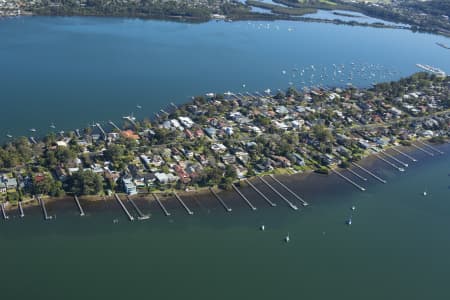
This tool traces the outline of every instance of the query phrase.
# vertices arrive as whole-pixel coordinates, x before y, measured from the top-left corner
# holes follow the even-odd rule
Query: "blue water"
[[[409,31],[281,21],[273,22],[212,22],[201,24],[192,24],[112,18],[49,17],[24,17],[0,20],[0,79],[2,111],[6,112],[0,120],[0,137],[9,133],[15,135],[29,135],[28,129],[34,127],[41,133],[48,132],[52,122],[57,126],[55,130],[81,128],[94,121],[116,120],[133,111],[139,117],[150,116],[171,101],[178,103],[187,101],[191,96],[211,92],[240,91],[286,88],[291,84],[297,87],[316,84],[329,85],[346,85],[348,78],[336,80],[329,78],[320,79],[320,74],[329,73],[333,64],[346,66],[347,71],[352,62],[378,69],[373,71],[374,77],[364,79],[354,75],[351,83],[365,87],[373,82],[396,79],[417,71],[416,63],[431,64],[450,72],[449,52],[435,45],[435,41],[450,44],[449,39],[439,36],[415,33]],[[290,70],[310,68],[314,64],[317,70],[314,77],[301,78]],[[137,104],[143,106],[142,110],[135,109]]]

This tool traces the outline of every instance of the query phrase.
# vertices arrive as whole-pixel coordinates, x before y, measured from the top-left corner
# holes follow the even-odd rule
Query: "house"
[[[160,173],[158,172],[154,174],[157,180],[162,184],[166,184],[177,181],[178,179],[178,177],[173,175],[174,174],[168,173]]]
[[[133,195],[137,194],[137,191],[136,186],[133,182],[131,178],[122,178],[122,180],[124,187],[124,192],[128,194],[129,195]]]

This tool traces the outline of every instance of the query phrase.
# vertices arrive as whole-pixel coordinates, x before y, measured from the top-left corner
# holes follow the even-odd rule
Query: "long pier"
[[[292,190],[279,180],[273,175],[271,173],[270,177],[280,185],[292,195],[296,198],[301,202],[303,206],[307,206],[309,205],[304,199],[294,192]]]
[[[29,138],[30,140],[33,144],[37,144],[37,142],[34,137],[30,136],[32,137]]]
[[[80,203],[77,195],[75,195],[74,198],[75,201],[79,210],[80,214],[80,216],[85,216],[84,210],[83,209]]]
[[[102,126],[98,123],[95,124],[98,129],[99,129],[102,134],[104,138],[105,141],[107,139],[107,135],[105,131]]]
[[[128,218],[130,221],[134,221],[134,218],[130,213],[126,207],[123,203],[119,196],[116,194],[114,194],[115,197],[117,201],[120,205],[126,214]]]
[[[112,121],[107,122],[117,130],[120,131],[122,130]]]
[[[432,150],[433,150],[439,153],[440,154],[444,154],[444,152],[440,150],[435,147],[423,142],[419,140],[418,141],[418,142]]]
[[[298,210],[298,207],[296,206],[292,203],[284,196],[267,182],[264,178],[260,177],[257,177],[266,185],[275,193],[282,199],[294,210]]]
[[[235,185],[236,184],[232,184],[233,189],[239,194],[242,198],[249,206],[252,210],[256,210],[257,209],[247,198]]]
[[[352,162],[353,165],[364,171],[368,174],[382,183],[385,184],[387,183],[387,181],[379,177],[367,169],[354,162]]]
[[[172,214],[170,214],[162,203],[156,195],[157,194],[152,193],[152,194],[159,205],[165,214],[166,216],[170,216]]]
[[[1,211],[4,219],[5,220],[9,219],[9,218],[6,213],[4,206],[4,203],[1,203],[0,206]]]
[[[21,201],[20,202],[19,200],[18,205],[20,216],[22,218],[25,216]]]
[[[182,205],[185,209],[189,215],[193,215],[194,214],[193,211],[191,211],[181,198],[176,192],[173,192],[173,193],[176,198]]]
[[[44,219],[46,220],[50,220],[54,218],[53,217],[48,215],[45,205],[45,204],[44,200],[40,197],[37,197],[38,200],[40,204],[44,215]]]
[[[434,154],[430,152],[425,149],[418,146],[412,143],[411,142],[411,146],[412,146],[417,149],[418,149],[427,154],[431,156],[434,156]]]
[[[405,167],[408,167],[408,164],[403,162],[403,161],[400,160],[393,156],[388,153],[384,152],[380,152],[382,153],[393,160],[402,165]]]
[[[333,169],[330,169],[331,171],[339,176],[348,182],[353,185],[361,191],[365,191],[365,188],[359,185],[347,177],[337,171]]]
[[[211,188],[208,189],[211,191],[211,192],[222,205],[225,209],[227,212],[231,212],[232,210],[231,208],[227,206],[227,205],[217,193]]]
[[[137,213],[138,215],[138,220],[146,220],[150,218],[150,216],[148,215],[143,214],[142,212],[132,199],[127,195],[127,200],[130,202]]]
[[[414,162],[417,162],[418,160],[410,155],[396,148],[390,148],[393,150],[409,159]]]
[[[273,202],[265,195],[250,182],[249,180],[245,179],[245,180],[253,190],[259,194],[270,206],[275,207],[276,205],[277,204]]]
[[[352,170],[352,169],[349,168],[345,169],[355,176],[360,179],[364,181],[367,181],[367,178],[366,178]]]
[[[399,171],[404,171],[404,169],[391,162],[377,154],[375,154],[376,157],[383,161],[387,164],[391,166]]]

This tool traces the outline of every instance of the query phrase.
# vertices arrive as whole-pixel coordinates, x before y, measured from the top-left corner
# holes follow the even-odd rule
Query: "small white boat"
[[[267,89],[264,91],[266,94],[270,94],[271,93],[271,89]]]
[[[284,238],[286,239],[284,239],[286,243],[289,243],[290,242],[290,238],[289,234]]]
[[[9,138],[12,138],[12,135],[9,134],[5,135]]]
[[[265,225],[261,225],[260,229],[262,230],[260,231],[265,231]]]
[[[355,211],[356,209],[355,205],[354,207],[353,205],[351,208],[352,211]]]
[[[50,128],[55,129],[56,127],[53,122],[50,126]]]
[[[116,224],[120,221],[118,219],[114,219],[113,222],[115,224]]]
[[[36,129],[34,128],[28,129],[32,132],[36,132]]]
[[[347,225],[351,225],[352,224],[352,220],[350,217],[346,222]]]
[[[140,105],[136,105],[136,108],[141,109],[142,109],[142,106]]]
[[[427,192],[425,190],[423,193],[423,196],[427,196]]]

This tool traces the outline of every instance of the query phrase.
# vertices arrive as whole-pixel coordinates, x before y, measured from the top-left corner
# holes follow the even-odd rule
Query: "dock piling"
[[[393,156],[388,153],[384,152],[380,152],[382,153],[386,156],[390,158],[400,164],[404,166],[404,167],[408,167],[408,164],[403,162],[403,161],[400,160]]]
[[[19,213],[21,218],[23,218],[25,216],[21,201],[18,202]]]
[[[376,157],[381,160],[387,164],[391,166],[399,171],[404,171],[404,169],[391,162],[377,154],[375,154],[375,158]]]
[[[423,142],[419,140],[418,141],[418,142],[430,149],[439,153],[440,154],[444,154],[444,152],[440,150],[435,147]]]
[[[347,177],[337,171],[333,169],[329,169],[334,173],[338,175],[338,176],[342,178],[348,182],[353,185],[361,191],[365,191],[365,188],[359,185]]]
[[[411,142],[411,146],[412,146],[417,149],[420,150],[425,153],[431,156],[434,156],[434,154],[421,147],[418,146],[412,143]]]
[[[393,150],[407,158],[414,162],[417,162],[418,160],[410,155],[396,148],[390,148]]]
[[[75,195],[74,198],[75,201],[79,210],[80,214],[80,216],[85,216],[84,210],[83,209],[80,203],[77,195]]]
[[[374,178],[381,182],[381,183],[386,184],[387,182],[387,181],[379,177],[367,169],[354,162],[352,162],[352,164],[365,172],[370,175]]]
[[[39,203],[40,203],[44,216],[45,221],[46,220],[50,220],[53,219],[53,216],[49,216],[46,209],[44,200],[40,197],[38,196],[37,198]]]
[[[143,214],[142,212],[133,200],[127,195],[127,200],[130,202],[137,213],[138,215],[138,220],[146,220],[150,218],[150,216],[148,215]]]
[[[4,203],[2,203],[1,202],[0,207],[3,217],[4,220],[8,220],[9,218],[6,213],[4,206]]]
[[[363,177],[363,176],[357,173],[353,170],[349,168],[345,169],[355,176],[364,181],[367,181],[367,178]]]

